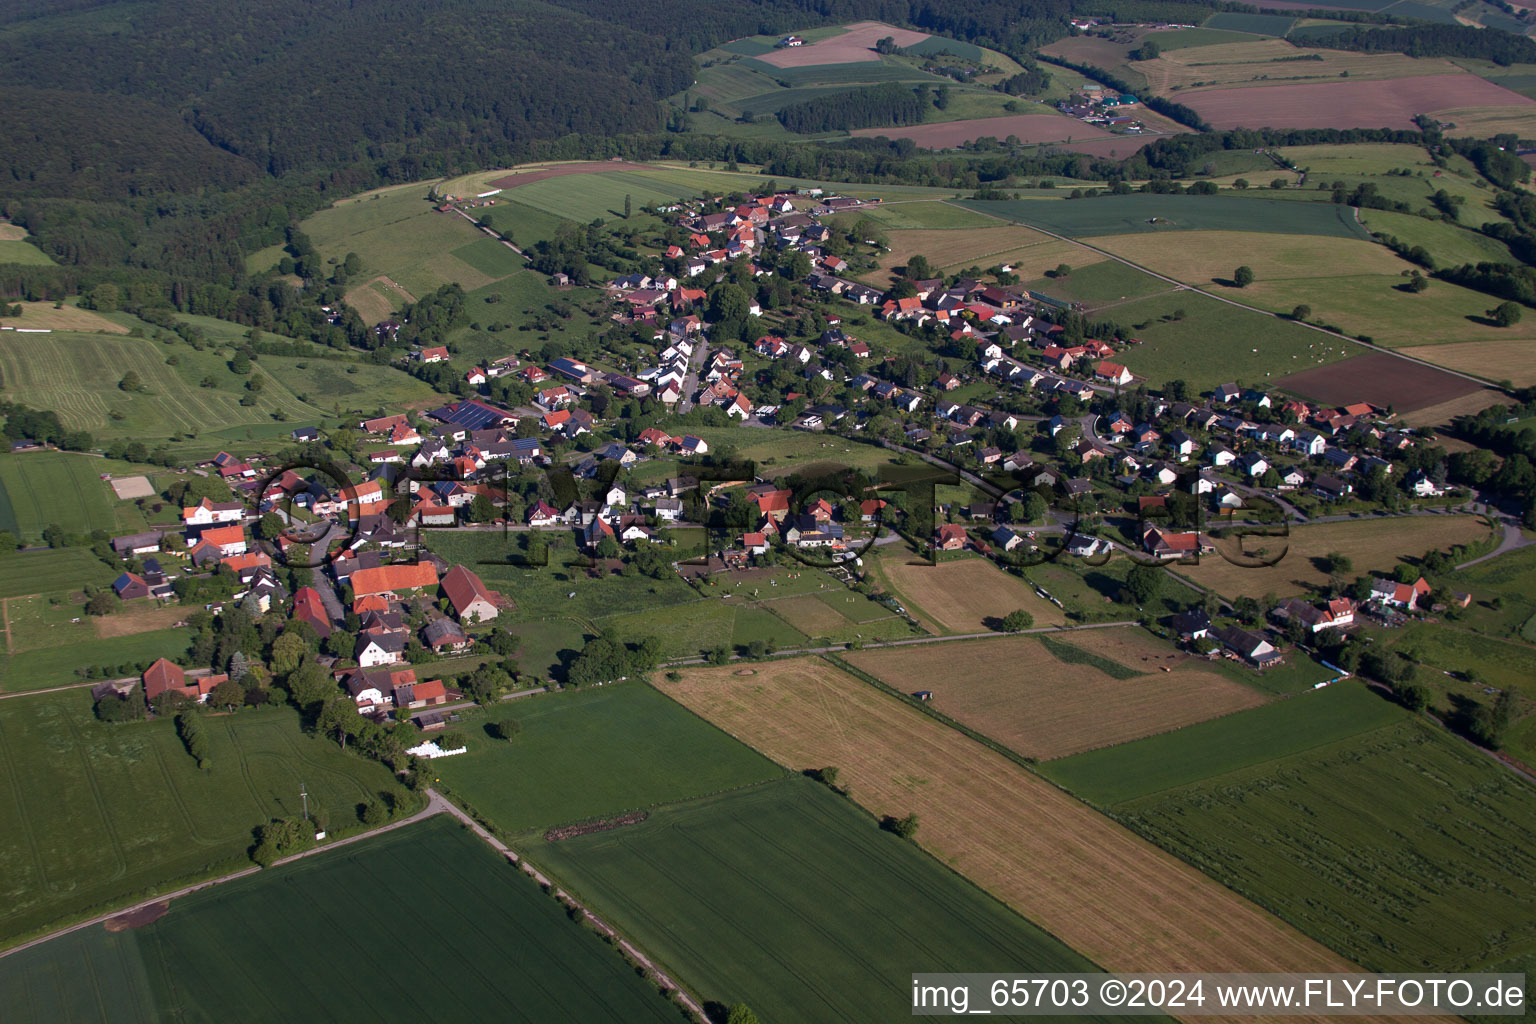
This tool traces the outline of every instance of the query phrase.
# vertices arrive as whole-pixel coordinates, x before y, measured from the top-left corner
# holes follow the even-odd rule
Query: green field
[[[505,198],[509,193],[503,193],[495,206],[476,211],[479,215],[488,219],[496,230],[520,246],[528,246],[553,238],[562,222],[562,218],[519,202]]]
[[[903,229],[972,228],[993,226],[996,222],[992,219],[949,202],[930,200],[914,200],[897,202],[859,211],[854,215],[838,215],[842,218],[867,218],[889,229]],[[840,218],[828,218],[835,221]]]
[[[18,552],[0,556],[0,599],[36,593],[74,590],[89,584],[110,583],[117,574],[85,548],[66,548]]]
[[[1367,238],[1367,233],[1354,220],[1350,208],[1329,203],[1299,205],[1276,200],[1243,198],[1226,195],[1173,195],[1135,194],[1120,196],[1101,196],[1077,200],[1043,200],[961,201],[961,205],[998,218],[1034,226],[1069,237],[1079,238],[1135,232],[1174,232],[1184,230],[1229,230]]]
[[[167,916],[144,927],[114,933],[91,927],[0,961],[0,997],[13,1024],[244,1020],[412,1021],[489,1019],[540,1024],[549,1021],[676,1021],[678,1012],[595,935],[572,925],[558,904],[469,832],[441,815],[427,822],[178,899]],[[359,979],[379,976],[383,949],[405,941],[409,961],[394,984],[359,984]]]
[[[308,789],[311,813],[318,809],[333,831],[356,825],[356,805],[381,791],[400,791],[384,766],[341,752],[333,742],[302,734],[295,711],[273,709],[205,719],[212,768],[206,775],[186,753],[169,719],[111,726],[94,720],[88,690],[0,701],[0,763],[11,782],[0,793],[0,942],[16,939],[64,919],[170,889],[175,882],[227,872],[245,865],[254,827],[271,817],[298,813],[300,785]]]
[[[1377,210],[1361,210],[1361,217],[1366,227],[1375,232],[1394,237],[1409,247],[1421,245],[1433,256],[1438,266],[1458,266],[1465,263],[1496,262],[1507,263],[1514,261],[1507,247],[1501,242],[1480,233],[1439,220],[1430,220],[1416,215]]]
[[[1354,682],[1342,682],[1326,688],[1135,741],[1046,762],[1040,766],[1040,772],[1093,805],[1107,807],[1291,755],[1403,720],[1404,713],[1379,695]]]
[[[1246,30],[1233,30],[1229,28],[1199,27],[1147,33],[1143,40],[1155,42],[1161,50],[1168,51],[1213,45],[1248,42],[1254,41],[1254,36]]]
[[[29,265],[53,265],[54,261],[45,253],[30,243],[22,240],[0,240],[0,264],[7,263]]]
[[[626,195],[630,198],[633,211],[647,205],[671,203],[684,198],[697,198],[699,190],[622,171],[603,172],[552,177],[518,186],[507,193],[510,200],[554,216],[582,223],[598,218],[609,220],[621,219]]]
[[[1536,648],[1529,644],[1495,639],[1464,629],[1441,624],[1414,624],[1389,640],[1392,648],[1403,653],[1412,653],[1414,660],[1446,670],[1461,673],[1472,671],[1487,685],[1499,688],[1516,688],[1536,700]]]
[[[0,692],[17,692],[44,689],[78,683],[77,668],[107,668],[107,673],[93,673],[91,678],[115,678],[138,674],[140,665],[146,667],[159,657],[180,658],[186,653],[192,634],[186,629],[161,629],[103,639],[91,638],[62,645],[40,647],[0,656]],[[81,610],[77,604],[71,610],[78,616]]]
[[[1175,286],[1116,260],[1106,260],[1091,265],[1074,269],[1068,276],[1060,278],[1041,278],[1029,283],[1027,287],[1053,297],[1083,303],[1089,306],[1110,302],[1117,303],[1127,298],[1143,297],[1173,289]]]
[[[1201,26],[1208,29],[1284,37],[1293,25],[1296,19],[1279,15],[1221,13],[1211,16]]]
[[[1366,734],[1115,807],[1116,816],[1154,841],[1370,971],[1455,971],[1516,962],[1510,969],[1528,969],[1536,952],[1536,921],[1524,896],[1536,871],[1536,788],[1434,725],[1406,720]]]
[[[84,455],[58,452],[34,452],[0,456],[0,530],[7,530],[28,541],[38,540],[46,527],[54,523],[68,532],[86,534],[98,529],[113,532],[143,529],[143,517],[131,503],[120,503],[100,474],[107,469],[103,460]]]
[[[490,719],[517,718],[523,729],[514,741],[491,740],[479,727],[487,718],[473,717],[462,726],[469,735],[469,753],[435,762],[434,769],[458,802],[472,809],[506,836],[717,793],[779,777],[783,769],[641,682],[626,683],[519,699],[490,711]]]
[[[1204,391],[1234,379],[1260,387],[1268,375],[1280,376],[1359,354],[1359,348],[1285,320],[1223,303],[1213,298],[1187,291],[1160,295],[1109,308],[1100,315],[1130,328],[1142,344],[1125,347],[1116,358],[1155,387],[1170,379],[1185,379],[1192,390]],[[1183,319],[1173,319],[1182,309]]]
[[[125,438],[152,443],[180,434],[269,428],[286,435],[293,427],[272,418],[278,411],[296,423],[318,418],[323,410],[299,400],[285,384],[267,374],[265,357],[255,366],[269,381],[252,406],[240,405],[246,379],[230,371],[226,352],[209,348],[199,353],[183,343],[168,344],[120,335],[58,332],[30,337],[26,348],[0,341],[0,372],[7,397],[58,412],[66,428],[88,430],[98,438]],[[129,369],[138,374],[145,390],[133,394],[119,389],[118,383]],[[213,380],[214,387],[201,387],[204,377]]]
[[[703,998],[729,1004],[745,1001],[766,1021],[891,1021],[910,1013],[910,970],[1004,970],[1021,963],[1042,971],[1092,970],[1088,962],[919,850],[885,831],[849,802],[807,779],[794,777],[734,794],[658,811],[642,824],[531,848],[528,855],[668,967]]]

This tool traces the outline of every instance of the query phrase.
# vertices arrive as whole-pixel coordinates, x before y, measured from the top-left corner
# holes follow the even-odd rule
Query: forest
[[[1334,35],[1305,37],[1294,40],[1299,46],[1359,51],[1371,53],[1400,52],[1412,57],[1455,57],[1485,59],[1501,66],[1536,61],[1536,40],[1506,32],[1459,25],[1433,24],[1408,27],[1355,27]]]
[[[784,107],[777,114],[779,121],[791,132],[807,134],[864,128],[914,124],[922,122],[926,111],[931,104],[925,99],[928,89],[921,86],[922,97],[910,87],[894,83],[880,85],[822,96]]]

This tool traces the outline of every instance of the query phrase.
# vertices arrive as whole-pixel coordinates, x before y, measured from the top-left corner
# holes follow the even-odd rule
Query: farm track
[[[1068,242],[1146,274],[1174,286],[1197,293],[1234,307],[1275,319],[1289,320],[1281,314],[1246,304],[1158,272],[1082,240],[1059,234],[1039,225],[1025,223],[1028,227],[1061,241]],[[1306,322],[1290,321],[1308,329],[1355,345],[1364,353],[1385,354],[1428,369],[1451,375],[1475,384],[1480,388],[1494,387],[1485,380],[1408,355],[1399,350],[1385,349],[1362,342],[1352,337]],[[1016,223],[983,211],[974,211],[1005,223]],[[1357,219],[1359,214],[1358,208],[1352,208]]]

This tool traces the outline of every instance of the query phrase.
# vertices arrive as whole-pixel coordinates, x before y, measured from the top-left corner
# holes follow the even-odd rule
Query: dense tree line
[[[1349,50],[1372,53],[1401,52],[1413,57],[1456,57],[1486,59],[1502,66],[1536,61],[1536,40],[1496,29],[1486,29],[1454,24],[1433,24],[1400,27],[1354,28],[1325,36],[1304,36],[1293,40],[1297,46]]]
[[[1147,108],[1198,131],[1211,131],[1211,126],[1194,108],[1160,97],[1146,94],[1145,90],[1138,90],[1125,81],[1097,66],[1069,61],[1058,57],[1053,57],[1050,62],[1078,72],[1111,88],[1120,93],[1136,95]]]
[[[808,134],[842,130],[915,124],[923,121],[927,106],[912,88],[896,83],[884,84],[821,96],[779,109],[777,118],[789,132]]]

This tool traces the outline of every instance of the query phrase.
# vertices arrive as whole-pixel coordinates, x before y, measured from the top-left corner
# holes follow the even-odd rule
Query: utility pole
[[[308,820],[307,803],[307,788],[301,780],[301,799],[303,803],[303,814],[306,821]]]

